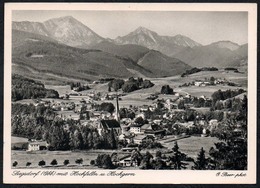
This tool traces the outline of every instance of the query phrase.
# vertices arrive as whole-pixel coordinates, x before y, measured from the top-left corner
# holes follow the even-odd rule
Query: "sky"
[[[228,40],[242,45],[248,42],[248,16],[247,12],[215,12],[199,11],[195,12],[187,11],[122,11],[84,11],[76,10],[78,11],[41,10],[16,10],[12,12],[12,21],[26,21],[43,22],[49,19],[65,16],[72,16],[87,26],[99,35],[105,38],[111,38],[113,39],[119,36],[123,36],[133,31],[140,26],[145,27],[163,36],[173,36],[179,34],[184,35],[201,44],[206,45],[216,41]]]

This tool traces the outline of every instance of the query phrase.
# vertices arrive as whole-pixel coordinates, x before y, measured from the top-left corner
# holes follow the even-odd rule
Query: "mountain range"
[[[192,67],[214,66],[215,67],[243,66],[247,65],[247,44],[241,46],[230,41],[221,41],[206,45],[202,45],[195,41],[183,35],[169,36],[161,36],[155,32],[143,27],[138,28],[129,34],[112,39],[106,39],[96,33],[88,27],[71,16],[50,19],[42,23],[25,21],[12,23],[13,35],[12,42],[13,54],[13,63],[16,65],[14,71],[21,71],[24,75],[26,71],[33,70],[43,73],[76,78],[90,80],[108,76],[113,77],[126,77],[133,76],[156,77],[171,76],[179,74]]]
[[[114,49],[117,54],[112,52],[112,48],[108,48],[111,52],[104,51],[97,49],[86,49],[73,47],[66,45],[46,36],[17,30],[13,30],[12,35],[12,57],[13,73],[21,74],[33,79],[46,80],[54,79],[57,80],[70,80],[70,78],[89,81],[103,78],[112,77],[127,78],[132,76],[137,77],[154,77],[171,76],[179,74],[192,67],[179,60],[165,55],[158,51],[151,50],[147,48],[134,45],[124,45],[120,46],[120,51],[117,51],[118,45],[114,45]],[[160,71],[154,69],[157,65],[161,66]],[[156,57],[156,61],[152,59]]]
[[[135,44],[147,47],[148,48],[160,51],[165,54],[169,56],[173,56],[184,48],[189,47],[193,48],[193,47],[197,46],[201,46],[202,45],[185,36],[181,35],[177,35],[172,37],[168,36],[161,36],[159,35],[155,32],[143,27],[139,27],[134,31],[125,36],[121,37],[117,37],[115,40],[116,43],[121,44]]]
[[[12,29],[19,30],[32,33],[43,35],[54,39],[60,42],[70,46],[79,47],[86,47],[100,42],[104,39],[89,28],[85,25],[74,18],[70,16],[67,16],[63,17],[51,19],[50,19],[42,23],[38,22],[30,22],[26,21],[18,22],[13,22],[12,25]]]

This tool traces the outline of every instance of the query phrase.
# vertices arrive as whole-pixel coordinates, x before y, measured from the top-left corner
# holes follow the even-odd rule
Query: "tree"
[[[68,165],[70,163],[68,159],[67,159],[65,160],[64,160],[63,164],[66,165]]]
[[[152,168],[151,159],[153,158],[152,154],[148,151],[144,154],[142,161],[141,160],[141,164],[140,168],[143,169],[151,169]]]
[[[213,77],[214,76],[210,77],[210,84],[213,85],[215,80],[217,80]]]
[[[73,132],[70,132],[69,137],[69,146],[71,150],[75,149],[75,146],[74,141],[75,141]]]
[[[208,163],[206,158],[205,155],[205,150],[202,148],[204,147],[202,147],[199,153],[196,161],[194,161],[194,166],[192,167],[196,170],[203,170],[207,169],[207,163]]]
[[[39,166],[43,166],[47,163],[43,160],[42,160],[41,161],[40,160],[38,164]]]
[[[131,157],[131,161],[136,163],[138,167],[140,165],[143,158],[143,157],[140,152],[141,151],[135,150],[133,151],[132,152]]]
[[[210,165],[212,169],[219,170],[246,170],[247,168],[247,139],[244,135],[239,135],[235,132],[234,131],[230,131],[229,133],[225,135],[225,138],[223,137],[218,137],[221,139],[225,139],[225,141],[227,142],[221,142],[215,143],[215,148],[211,148],[210,153],[209,151],[210,156],[210,160],[211,164]]]
[[[96,164],[99,168],[110,169],[114,168],[114,166],[111,159],[110,155],[106,154],[101,154],[101,155],[99,154],[96,160]]]
[[[102,144],[102,142],[100,136],[96,130],[93,132],[92,131],[93,139],[93,148],[96,149],[100,148]]]
[[[120,79],[116,79],[111,81],[108,83],[108,85],[111,89],[111,86],[114,90],[115,91],[119,91],[117,90],[121,89],[122,85],[124,84],[124,80]]]
[[[87,136],[87,147],[89,148],[93,148],[94,144],[93,141],[94,137],[93,139],[93,135],[92,131],[90,131]]]
[[[115,130],[111,129],[107,136],[107,138],[108,144],[110,149],[116,149],[117,147],[117,141],[115,136],[114,131]]]
[[[128,81],[127,83],[126,81],[122,87],[123,92],[128,93],[139,89],[138,85],[134,82]]]
[[[169,85],[165,85],[163,86],[162,86],[161,90],[161,94],[173,94],[173,90],[172,87],[171,89]]]
[[[27,162],[26,165],[26,167],[29,167],[31,164],[31,162]]]
[[[69,144],[70,142],[69,137],[69,133],[67,132],[63,129],[64,122],[65,121],[59,118],[56,118],[52,123],[52,125],[49,130],[45,130],[49,132],[50,132],[50,136],[48,140],[47,140],[49,144],[49,149],[52,150],[66,150],[70,149],[70,145]]]
[[[179,147],[177,143],[177,141],[175,141],[174,146],[172,149],[173,151],[173,155],[169,157],[170,160],[173,167],[173,169],[177,170],[186,169],[186,165],[188,164],[182,162],[186,156],[185,154],[179,151]]]
[[[180,100],[178,104],[178,109],[184,109],[185,108],[185,104],[184,100]]]
[[[84,144],[82,135],[80,131],[79,130],[75,130],[74,135],[74,139],[75,137],[74,144],[76,145],[74,145],[76,149],[83,149]]]
[[[167,167],[167,166],[166,162],[162,159],[162,155],[161,151],[157,151],[156,154],[155,160],[153,162],[153,168],[156,169],[166,169]]]
[[[79,158],[75,160],[75,163],[79,165],[81,165],[83,163],[83,159],[81,158]]]
[[[149,88],[154,86],[154,82],[153,84],[150,80],[145,80],[140,82],[142,83],[140,84],[142,88]]]
[[[50,164],[53,166],[57,165],[58,163],[56,159],[53,159]]]
[[[139,125],[144,125],[146,122],[141,116],[139,117],[137,117],[134,122]]]
[[[108,103],[104,102],[106,103],[102,103],[99,108],[100,110],[105,111],[106,111],[112,114],[114,112],[115,108],[115,107],[112,103]]]
[[[17,160],[16,162],[15,160],[12,165],[14,167],[16,167],[18,164]]]
[[[91,160],[90,163],[90,165],[94,166],[95,164],[95,160]]]

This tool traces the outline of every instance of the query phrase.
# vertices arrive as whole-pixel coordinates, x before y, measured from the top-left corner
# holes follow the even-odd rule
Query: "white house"
[[[132,133],[137,134],[141,134],[141,126],[135,125],[131,125],[130,130],[128,130]]]
[[[29,142],[28,147],[28,151],[37,151],[47,149],[47,142],[43,141],[36,141],[32,142]]]

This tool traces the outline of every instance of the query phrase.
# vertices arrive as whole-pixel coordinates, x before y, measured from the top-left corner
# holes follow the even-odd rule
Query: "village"
[[[137,105],[133,105],[124,101],[129,94],[121,91],[116,91],[100,92],[92,90],[88,91],[89,87],[85,90],[81,90],[77,87],[72,87],[64,94],[60,95],[59,99],[54,99],[40,98],[31,100],[28,104],[32,105],[36,108],[41,107],[49,108],[55,112],[55,116],[66,122],[74,121],[82,128],[97,130],[98,138],[111,133],[120,144],[116,150],[108,151],[114,166],[120,167],[143,168],[149,168],[140,166],[140,161],[133,160],[133,155],[140,152],[146,155],[146,151],[155,155],[159,152],[164,154],[164,159],[162,159],[165,164],[170,162],[168,161],[169,154],[173,152],[172,148],[179,142],[191,139],[204,140],[212,145],[219,140],[215,137],[221,129],[220,126],[225,122],[232,113],[228,110],[220,111],[211,111],[213,99],[202,95],[198,97],[193,96],[186,92],[178,92],[174,90],[168,85],[163,85],[161,91],[153,93],[147,94],[144,100],[147,102]],[[12,149],[17,150],[22,149],[29,153],[41,153],[50,149],[50,144],[46,140],[30,138],[26,141],[12,144]],[[244,131],[238,123],[233,129],[234,133],[244,138]],[[71,131],[70,123],[66,123],[62,125],[62,131],[69,132]],[[190,156],[194,157],[198,154],[192,153],[188,157],[184,157],[188,165],[191,161]],[[106,85],[106,82],[95,81],[91,87],[99,85]],[[195,80],[194,87],[204,87],[205,81],[199,84]],[[222,109],[225,109],[227,101],[221,101]],[[96,157],[100,150],[89,152]],[[93,166],[98,159],[89,161]],[[77,158],[76,163],[82,163],[83,159],[81,160]],[[238,94],[243,93],[242,89],[237,89]],[[54,161],[50,167],[59,165]],[[215,80],[217,85],[221,82]],[[45,163],[44,167],[49,167]]]
[[[97,94],[91,93],[85,96],[72,90],[72,93],[65,96],[67,99],[58,102],[44,99],[35,100],[34,106],[44,105],[46,107],[50,107],[57,112],[58,116],[63,119],[72,119],[76,121],[80,121],[81,124],[87,126],[95,126],[101,136],[101,131],[109,131],[114,130],[119,140],[127,139],[128,143],[133,142],[137,144],[148,137],[160,141],[161,139],[163,143],[169,140],[176,140],[176,138],[180,139],[180,135],[172,136],[166,134],[167,128],[163,128],[167,125],[167,120],[171,120],[175,116],[176,112],[184,111],[184,109],[193,107],[194,97],[188,94],[183,96],[176,93],[175,96],[177,96],[174,100],[170,99],[156,99],[151,105],[131,106],[128,108],[122,108],[130,114],[132,113],[134,118],[120,118],[120,101],[117,94],[104,94],[102,97]],[[201,136],[208,136],[207,132],[209,132],[208,127],[215,127],[219,124],[217,119],[211,119],[206,126],[206,121],[201,119],[199,122],[200,126],[204,127],[201,132]],[[107,111],[100,111],[95,108],[96,104],[101,102],[112,102],[116,108],[114,112],[111,113]],[[195,121],[188,121],[186,122],[177,122],[171,126],[173,127],[178,125],[188,129],[196,127]],[[159,114],[154,119],[147,119],[146,115],[148,111],[152,113],[158,109],[163,109],[165,113]],[[211,106],[212,100],[203,96],[202,96],[197,99],[202,100],[208,103],[208,107]],[[28,151],[39,150],[40,146],[34,147],[29,147],[38,142],[31,142],[30,141]],[[183,106],[178,105],[180,100],[184,101]],[[74,99],[75,102],[70,102],[70,99]],[[182,136],[186,136],[186,134],[182,132]],[[65,125],[63,129],[67,129]],[[74,97],[79,96],[81,97]]]

